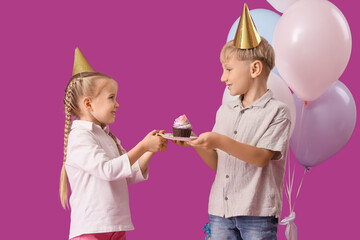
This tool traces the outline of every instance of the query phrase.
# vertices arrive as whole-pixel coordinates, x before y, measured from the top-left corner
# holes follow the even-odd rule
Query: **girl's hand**
[[[184,147],[188,147],[191,146],[187,143],[189,142],[175,140],[172,140],[172,142],[180,146]],[[193,136],[197,137],[197,135],[193,132],[191,132],[191,136]]]
[[[168,141],[167,140],[167,139],[160,137],[162,136],[156,135],[159,133],[165,133],[165,130],[160,130],[162,131],[156,130],[154,130],[148,134],[147,135],[142,141],[145,147],[146,151],[153,152],[162,152],[166,150]]]
[[[200,136],[198,138],[192,141],[187,142],[188,145],[195,147],[197,147],[209,150],[213,149],[217,147],[218,139],[218,134],[214,132],[206,132],[202,134],[200,134]]]

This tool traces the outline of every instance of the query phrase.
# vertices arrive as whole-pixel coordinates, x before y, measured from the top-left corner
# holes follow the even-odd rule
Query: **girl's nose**
[[[118,108],[119,106],[119,105],[117,101],[115,101],[115,108]]]

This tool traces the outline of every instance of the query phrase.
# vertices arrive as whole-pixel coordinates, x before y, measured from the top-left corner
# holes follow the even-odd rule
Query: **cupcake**
[[[190,137],[192,130],[192,126],[189,121],[185,115],[183,115],[175,119],[173,126],[173,136],[176,137]]]

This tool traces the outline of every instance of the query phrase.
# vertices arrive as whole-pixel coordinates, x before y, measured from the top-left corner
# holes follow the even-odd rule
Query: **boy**
[[[235,39],[223,47],[220,58],[223,68],[223,74],[220,80],[228,86],[231,95],[240,95],[238,100],[223,104],[219,109],[216,116],[216,121],[213,131],[201,134],[198,139],[188,142],[173,141],[182,146],[192,146],[207,165],[217,172],[209,198],[209,212],[211,240],[236,239],[252,240],[259,239],[276,239],[277,227],[282,208],[282,190],[290,128],[290,115],[287,106],[283,103],[272,98],[272,92],[267,89],[267,79],[275,63],[274,52],[270,44],[263,38],[259,36],[245,4]]]

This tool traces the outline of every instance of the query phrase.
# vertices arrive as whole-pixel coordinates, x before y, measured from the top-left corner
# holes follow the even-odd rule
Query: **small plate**
[[[184,137],[175,137],[174,138],[173,133],[169,133],[161,134],[163,133],[158,133],[158,135],[162,136],[162,137],[170,140],[185,141],[189,141],[197,139],[197,137],[196,136]]]

